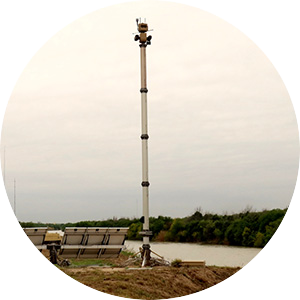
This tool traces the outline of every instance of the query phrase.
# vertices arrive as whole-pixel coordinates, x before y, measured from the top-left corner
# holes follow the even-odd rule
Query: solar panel
[[[59,255],[65,258],[82,258],[117,257],[121,251],[123,247],[128,228],[118,228],[96,227],[66,227],[64,233],[61,245],[61,249]]]
[[[87,228],[86,237],[85,235],[85,240],[82,245],[86,245],[90,247],[88,248],[83,248],[79,254],[81,258],[92,258],[96,257],[97,258],[101,256],[101,254],[102,248],[91,248],[90,246],[95,245],[93,246],[100,245],[106,245],[106,236],[108,229],[109,228],[104,228],[98,227],[100,228]]]
[[[75,246],[82,245],[87,228],[75,227],[66,227],[64,233],[63,238],[61,243],[62,247],[59,254],[64,257],[69,258],[74,258],[78,257],[80,250],[78,247],[73,247]]]
[[[108,228],[107,235],[107,244],[113,247],[106,248],[102,250],[101,257],[107,257],[105,258],[114,257],[118,257],[118,256],[122,249],[124,244],[126,235],[128,230],[128,228]]]
[[[28,237],[31,241],[39,250],[46,249],[46,247],[47,246],[43,245],[48,228],[46,227],[37,227],[35,228],[23,228]]]

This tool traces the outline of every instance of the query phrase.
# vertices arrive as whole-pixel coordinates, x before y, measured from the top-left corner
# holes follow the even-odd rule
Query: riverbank
[[[240,268],[210,266],[198,267],[176,267],[166,266],[141,269],[139,263],[134,263],[128,267],[123,267],[124,263],[128,258],[129,253],[121,253],[119,258],[114,259],[88,260],[72,259],[70,267],[59,267],[61,271],[83,284],[101,292],[104,292],[116,296],[134,299],[143,299],[147,300],[154,299],[164,299],[178,297],[198,292],[213,286],[228,278],[237,272]]]

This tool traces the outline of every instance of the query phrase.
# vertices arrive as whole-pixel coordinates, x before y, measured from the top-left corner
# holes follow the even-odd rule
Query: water
[[[204,260],[206,263],[206,265],[225,266],[234,267],[243,267],[255,257],[262,249],[254,248],[240,247],[217,245],[203,245],[188,243],[166,243],[168,242],[161,243],[157,242],[153,242],[151,245],[151,250],[164,257],[166,260],[171,261],[175,259],[187,260]],[[125,245],[128,250],[133,250],[133,252],[139,252],[139,247],[143,246],[141,241],[130,241],[126,240]]]

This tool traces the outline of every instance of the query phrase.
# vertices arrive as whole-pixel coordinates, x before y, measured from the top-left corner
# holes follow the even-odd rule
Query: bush
[[[180,259],[176,259],[172,261],[171,264],[172,267],[177,267],[177,268],[181,266],[181,264],[182,260]]]

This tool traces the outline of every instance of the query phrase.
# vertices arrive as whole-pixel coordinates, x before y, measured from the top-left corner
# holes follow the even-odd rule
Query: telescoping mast
[[[147,95],[148,91],[147,87],[146,66],[146,47],[151,44],[151,35],[147,36],[148,29],[148,25],[146,23],[142,23],[140,19],[136,19],[139,34],[135,35],[134,41],[139,41],[140,52],[141,74],[141,87],[140,91],[141,95],[141,122],[142,132],[141,136],[142,144],[142,180],[143,208],[143,215],[141,219],[143,226],[143,231],[140,232],[140,234],[143,238],[142,255],[142,267],[148,266],[150,261],[150,237],[153,235],[149,228],[149,185],[150,185],[148,177],[148,141],[149,137],[148,133],[147,116]]]

